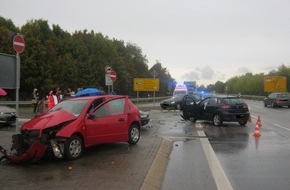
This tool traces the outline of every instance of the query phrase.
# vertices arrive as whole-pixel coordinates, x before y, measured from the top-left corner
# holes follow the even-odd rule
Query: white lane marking
[[[279,125],[278,124],[274,124],[274,126],[278,127],[285,130],[290,131],[290,129]]]
[[[220,163],[217,158],[217,157],[210,144],[207,138],[200,138],[201,144],[209,164],[211,170],[218,189],[219,190],[233,190],[233,188],[230,183]],[[205,133],[202,131],[197,131],[199,136],[205,136]]]

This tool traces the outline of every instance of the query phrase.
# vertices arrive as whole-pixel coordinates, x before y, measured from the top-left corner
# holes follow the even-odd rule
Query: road
[[[212,163],[212,158],[197,157],[196,153],[207,152],[208,150],[199,150],[195,147],[202,140],[177,140],[173,142],[179,145],[173,147],[163,185],[163,190],[184,189],[233,189],[237,190],[252,189],[259,189],[268,190],[275,189],[284,190],[289,189],[289,178],[290,165],[289,161],[290,151],[289,141],[290,131],[289,120],[290,108],[265,108],[261,102],[247,101],[251,108],[252,122],[247,124],[247,127],[242,127],[234,123],[224,123],[222,127],[215,127],[209,122],[199,121],[194,124],[190,124],[195,128],[201,130],[205,133],[218,160],[216,164],[221,166],[220,172],[225,174],[221,180],[218,178],[223,176],[216,174],[210,166],[212,176],[217,183],[222,180],[222,183],[229,182],[229,186],[226,188],[210,186],[209,188],[204,182],[208,182],[208,185],[212,183],[211,175],[204,170],[200,170],[200,160],[204,159],[208,159],[208,165]],[[263,125],[260,129],[261,137],[254,137],[253,134],[257,119],[259,114]],[[180,158],[187,154],[186,158]],[[200,159],[196,162],[194,159]],[[205,165],[201,167],[207,168]]]
[[[209,122],[199,121],[195,123],[182,121],[178,111],[161,111],[157,106],[140,106],[142,110],[149,111],[152,120],[149,125],[142,128],[140,142],[135,146],[129,146],[125,143],[117,143],[97,146],[86,150],[85,154],[81,159],[70,162],[66,161],[44,160],[35,164],[0,164],[0,179],[1,189],[14,189],[18,188],[25,189],[103,189],[130,189],[134,190],[143,189],[160,189],[164,190],[179,189],[185,190],[190,189],[206,189],[210,190],[221,189],[261,189],[265,190],[276,189],[289,189],[289,176],[290,167],[289,158],[290,150],[289,141],[290,129],[289,122],[290,108],[264,108],[261,102],[248,101],[251,108],[252,123],[248,123],[246,127],[242,127],[235,123],[226,123],[221,127],[215,127]],[[10,136],[14,128],[7,128],[0,131],[0,145],[10,146]],[[255,124],[259,114],[263,125],[260,129],[261,137],[257,138],[253,136]],[[21,117],[29,117],[29,114],[20,113]]]

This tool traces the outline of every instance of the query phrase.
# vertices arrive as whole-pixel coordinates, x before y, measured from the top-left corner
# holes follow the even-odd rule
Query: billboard
[[[264,79],[264,91],[267,92],[283,92],[287,91],[287,84],[286,79],[288,78],[281,76],[265,76]]]
[[[17,71],[16,64],[16,56],[0,53],[0,87],[6,89],[15,89],[16,87],[16,69]]]
[[[159,79],[151,78],[134,78],[134,82],[133,87],[134,85],[134,91],[159,91]]]

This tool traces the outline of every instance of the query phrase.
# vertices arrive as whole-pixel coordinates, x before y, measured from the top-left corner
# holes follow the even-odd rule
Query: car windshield
[[[183,98],[183,96],[186,94],[175,94],[175,96],[174,94],[172,98],[174,98],[178,99]]]
[[[49,112],[52,112],[60,110],[64,110],[76,116],[79,116],[82,111],[87,103],[88,103],[88,100],[66,100],[61,102],[51,109]]]

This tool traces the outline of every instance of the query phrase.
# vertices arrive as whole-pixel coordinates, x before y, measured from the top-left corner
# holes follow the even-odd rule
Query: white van
[[[183,94],[188,94],[188,92],[187,87],[183,85],[178,85],[180,86],[176,86],[173,93],[173,96]]]

